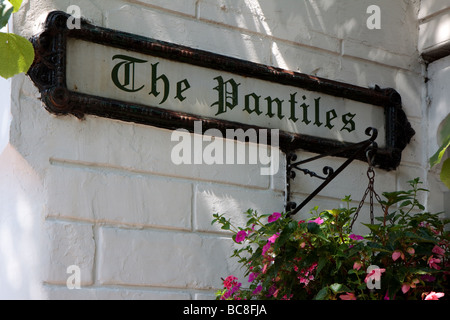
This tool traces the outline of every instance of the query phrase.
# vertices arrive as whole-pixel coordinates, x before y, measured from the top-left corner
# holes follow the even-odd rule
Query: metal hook
[[[368,162],[369,167],[373,167],[374,166],[374,162],[376,155],[378,147],[377,143],[375,142],[373,142],[371,146],[367,149],[366,154],[367,164]],[[372,155],[369,154],[373,153],[372,154]]]
[[[372,150],[369,148],[366,152],[367,164],[368,162],[369,167],[373,167],[372,161],[374,157],[372,156],[371,158],[369,155]]]

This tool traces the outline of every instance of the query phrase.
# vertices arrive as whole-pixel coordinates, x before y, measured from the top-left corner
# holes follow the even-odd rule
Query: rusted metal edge
[[[69,14],[59,11],[53,11],[48,15],[43,32],[35,36],[31,40],[35,48],[35,60],[28,74],[40,91],[45,107],[49,112],[59,115],[71,114],[81,118],[88,114],[169,129],[185,128],[193,133],[194,121],[202,121],[204,130],[215,127],[224,133],[227,128],[264,129],[260,127],[166,110],[157,107],[135,104],[106,98],[87,95],[68,90],[66,84],[66,46],[68,37],[75,38],[150,55],[178,61],[194,65],[278,83],[370,104],[384,108],[386,120],[386,147],[378,151],[375,161],[376,166],[388,170],[394,169],[400,164],[402,151],[415,133],[402,110],[401,96],[394,89],[366,88],[260,64],[205,51],[101,27],[95,26],[82,19],[80,29],[69,30],[66,25]],[[299,149],[321,154],[326,150],[338,150],[350,144],[345,142],[280,131],[280,147],[285,153]],[[342,153],[335,156],[349,158],[348,154]],[[365,157],[358,157],[359,160],[366,161]],[[269,136],[267,143],[271,144]]]

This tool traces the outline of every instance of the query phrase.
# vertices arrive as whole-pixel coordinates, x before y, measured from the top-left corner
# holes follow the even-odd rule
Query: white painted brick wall
[[[40,245],[40,254],[34,263],[43,266],[29,276],[35,289],[33,297],[52,299],[209,299],[220,286],[220,278],[231,274],[242,275],[235,260],[229,258],[235,246],[228,233],[211,224],[212,213],[224,213],[237,222],[243,222],[243,212],[250,208],[266,213],[283,210],[284,200],[284,161],[275,177],[261,176],[259,165],[173,165],[169,152],[176,143],[170,141],[171,131],[90,116],[81,121],[73,117],[56,117],[44,110],[36,88],[26,76],[20,75],[12,80],[10,109],[13,117],[10,127],[9,152],[0,154],[1,175],[13,180],[8,164],[13,159],[33,183],[24,184],[23,198],[35,204],[29,211],[37,220],[33,234],[40,234],[23,242],[23,246]],[[403,153],[403,163],[396,172],[377,171],[375,186],[379,192],[405,187],[406,181],[419,176],[426,180],[426,137],[428,130],[424,122],[423,84],[418,56],[418,1],[376,1],[382,10],[382,30],[366,29],[366,9],[373,0],[332,1],[218,0],[165,1],[161,0],[121,0],[99,1],[82,0],[77,2],[84,16],[95,24],[264,64],[280,67],[366,87],[376,85],[395,88],[402,96],[404,108],[417,134]],[[367,184],[366,165],[356,161],[298,215],[304,215],[316,204],[322,209],[339,206],[341,197],[351,193],[356,206]],[[24,0],[24,9],[15,15],[15,31],[26,36],[37,33],[48,12],[57,9],[66,11],[72,0]],[[293,185],[293,199],[299,203],[319,183],[299,173]],[[80,290],[66,289],[67,266],[80,265],[82,285]],[[1,205],[0,221],[16,216],[19,211],[12,202]],[[316,170],[331,164],[336,168],[343,160],[327,159],[314,164]],[[1,181],[5,200],[18,186],[8,192],[8,185]],[[7,277],[0,275],[1,283],[13,288]],[[19,234],[21,221],[10,225]],[[14,294],[29,297],[21,287]],[[427,12],[437,11],[431,3]],[[368,216],[361,216],[360,221],[367,222]],[[27,260],[17,257],[16,264]],[[0,228],[0,239],[6,233]],[[300,158],[307,155],[299,151]]]
[[[47,220],[43,234],[43,247],[48,249],[44,251],[43,262],[43,279],[44,283],[51,284],[65,285],[69,275],[67,272],[68,267],[74,265],[80,267],[81,282],[81,286],[89,286],[93,284],[94,280],[94,263],[96,246],[94,239],[94,230],[92,224],[87,224]]]
[[[243,274],[239,271],[239,267],[234,260],[225,258],[233,249],[233,241],[228,238],[193,233],[171,232],[159,230],[130,230],[107,227],[99,228],[97,277],[99,284],[110,285],[126,285],[177,288],[202,289],[207,290],[220,287],[220,279],[217,274]]]
[[[420,22],[418,47],[420,52],[427,51],[450,41],[450,4],[445,0],[423,0],[420,5],[420,9],[418,17]]]

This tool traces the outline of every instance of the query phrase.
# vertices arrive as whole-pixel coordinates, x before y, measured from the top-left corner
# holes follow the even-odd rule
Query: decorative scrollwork
[[[307,159],[295,162],[291,162],[297,160],[297,157],[292,154],[287,155],[286,179],[287,191],[286,213],[287,211],[289,217],[295,214],[302,208],[328,184],[354,160],[366,152],[367,161],[371,167],[375,162],[378,149],[377,143],[375,141],[378,135],[378,130],[369,126],[365,131],[365,134],[370,137],[368,140],[348,146],[344,148],[326,153]],[[297,206],[295,202],[290,201],[290,189],[291,181],[296,177],[294,169],[302,172],[306,175],[323,180],[324,182],[315,190],[298,206]],[[329,166],[323,167],[323,173],[327,176],[322,176],[308,169],[299,166],[327,156],[331,156],[343,152],[351,152],[353,154],[336,170]]]

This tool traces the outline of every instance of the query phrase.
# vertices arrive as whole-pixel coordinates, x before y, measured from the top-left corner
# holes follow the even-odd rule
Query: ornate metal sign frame
[[[66,59],[67,39],[72,38],[150,55],[193,65],[287,85],[373,105],[384,109],[385,119],[385,147],[379,149],[373,162],[376,166],[388,170],[395,169],[400,163],[402,151],[415,133],[402,109],[401,97],[394,89],[366,88],[242,60],[187,47],[93,25],[82,19],[80,29],[67,29],[68,14],[60,11],[53,11],[48,15],[43,32],[35,36],[31,40],[35,48],[35,60],[28,74],[38,88],[46,109],[53,114],[60,115],[71,114],[81,119],[87,114],[170,129],[185,128],[193,133],[195,121],[202,121],[203,130],[215,128],[223,132],[227,129],[263,129],[256,126],[167,110],[157,107],[126,102],[72,91],[66,87]],[[348,158],[352,155],[347,151],[352,144],[334,140],[280,131],[280,148],[287,154],[298,149],[320,154],[336,152],[333,156]],[[356,158],[366,162],[366,156],[360,155]]]

